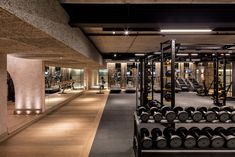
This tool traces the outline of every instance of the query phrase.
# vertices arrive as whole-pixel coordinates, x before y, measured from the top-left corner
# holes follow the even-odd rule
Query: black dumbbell
[[[195,137],[190,134],[189,134],[188,130],[184,127],[181,127],[176,130],[178,136],[179,135],[183,140],[183,144],[185,148],[193,148],[195,147],[197,143]]]
[[[232,133],[232,132],[225,129],[221,127],[218,127],[214,129],[214,133],[223,137],[226,141],[226,147],[229,148],[235,148],[235,137]]]
[[[202,120],[203,118],[203,114],[199,111],[195,111],[197,110],[193,107],[188,107],[184,109],[186,110],[184,111],[188,112],[189,116],[190,118],[191,116],[191,118],[194,122],[198,122]]]
[[[206,107],[198,107],[200,108],[196,109],[202,113],[204,118],[205,118],[206,121],[211,122],[215,120],[216,120],[216,114],[212,111],[208,111]]]
[[[178,107],[174,107],[173,111],[175,112],[178,118],[181,122],[185,122],[189,117],[189,116],[188,112],[184,111],[185,110],[181,107],[177,106]]]
[[[161,112],[166,119],[167,121],[172,122],[176,119],[176,113],[173,111],[172,111],[170,107],[165,106],[161,108]]]
[[[141,140],[141,144],[143,148],[148,149],[152,148],[152,143],[153,145],[152,140],[150,137],[150,134],[148,130],[149,129],[143,128],[141,128],[140,131]]]
[[[210,109],[210,110],[216,113],[217,117],[218,120],[222,122],[225,122],[230,119],[230,116],[228,112],[226,111],[220,111],[220,108],[218,107],[213,107],[211,108]]]
[[[146,108],[144,106],[140,106],[139,108],[138,106],[137,113],[139,117],[140,115],[140,119],[143,121],[141,122],[147,122],[149,118],[149,113],[148,113]]]
[[[158,148],[163,148],[167,147],[167,141],[165,137],[161,135],[163,134],[162,133],[160,129],[158,128],[154,128],[154,130],[153,128],[151,132],[153,143],[153,145]]]
[[[171,70],[167,70],[165,73],[166,78],[167,77],[171,77]]]
[[[165,84],[165,88],[167,89],[170,89],[171,87],[171,83],[169,82]]]
[[[182,140],[180,136],[178,136],[174,128],[168,127],[164,129],[163,133],[164,135],[167,139],[169,143],[169,146],[172,148],[178,148],[182,146]]]
[[[235,122],[235,110],[234,110],[230,107],[229,107],[225,106],[227,107],[223,107],[222,106],[221,111],[227,111],[230,116],[231,121]]]
[[[197,141],[197,146],[200,148],[206,148],[210,146],[210,139],[206,136],[202,134],[201,135],[201,131],[200,129],[196,127],[193,127],[189,129],[189,133],[193,136],[194,136]]]
[[[165,100],[168,101],[168,102],[172,100],[172,94],[169,92],[167,92],[164,96]]]
[[[201,130],[202,134],[203,134],[207,136],[211,141],[211,147],[216,148],[220,148],[224,146],[225,142],[224,138],[218,135],[214,134],[214,132],[212,128],[208,127],[205,127]]]
[[[150,102],[149,100],[148,106],[149,108],[154,107],[161,108],[162,106],[162,104],[157,100],[151,100]]]
[[[157,107],[152,107],[150,110],[151,115],[153,118],[155,122],[160,122],[163,118],[162,114]]]

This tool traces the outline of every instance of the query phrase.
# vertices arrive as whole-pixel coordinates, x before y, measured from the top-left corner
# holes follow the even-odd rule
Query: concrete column
[[[115,63],[107,63],[108,75],[109,88],[113,85],[115,85],[115,80],[114,82],[113,76],[115,72]]]
[[[7,133],[7,58],[6,54],[0,54],[0,94],[1,92],[0,97],[0,138],[2,135],[2,137],[6,135]]]
[[[235,62],[232,62],[232,80],[235,80]],[[232,88],[232,96],[235,97],[235,81],[233,81]]]
[[[45,109],[45,84],[44,69],[44,65],[43,61],[37,60],[33,60],[18,58],[10,56],[8,56],[7,59],[7,68],[13,80],[15,87],[15,110],[18,111],[22,110],[23,112],[27,110],[31,111],[31,113],[32,113],[37,110],[42,111],[42,113]]]
[[[121,88],[126,88],[126,79],[125,75],[126,77],[127,67],[127,63],[121,63],[121,81],[120,85],[121,83]]]

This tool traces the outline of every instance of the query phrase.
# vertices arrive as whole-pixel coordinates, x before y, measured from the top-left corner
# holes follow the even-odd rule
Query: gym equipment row
[[[165,120],[170,123],[177,122],[224,122],[222,123],[229,122],[235,122],[235,110],[229,107],[221,107],[223,108],[215,107],[210,108],[202,107],[195,108],[193,107],[189,107],[183,108],[178,106],[171,109],[170,107],[164,106],[161,108],[156,107],[158,106],[153,106],[149,107],[139,106],[137,109],[137,114],[142,123],[152,122],[156,122],[157,123],[162,122]]]
[[[214,129],[207,127],[200,129],[197,127],[193,127],[189,129],[187,129],[184,127],[180,127],[176,129],[171,127],[167,127],[162,131],[158,128],[154,128],[150,131],[146,128],[141,128],[140,131],[141,145],[143,149],[171,149],[169,148],[176,149],[182,148],[189,149],[206,149],[211,148],[218,149],[220,148],[235,149],[235,127],[231,127],[227,129],[226,129],[222,127],[217,127]]]

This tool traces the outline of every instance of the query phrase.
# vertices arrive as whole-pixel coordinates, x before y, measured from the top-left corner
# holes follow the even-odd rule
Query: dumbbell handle
[[[201,135],[200,134],[198,131],[199,130],[195,130],[191,132],[192,135],[198,139]]]
[[[208,131],[204,131],[204,134],[210,138],[210,139],[214,136]]]

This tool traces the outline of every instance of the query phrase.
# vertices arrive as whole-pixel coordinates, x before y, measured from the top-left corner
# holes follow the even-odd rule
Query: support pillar
[[[0,94],[1,92],[0,97],[0,137],[2,137],[6,135],[7,133],[7,58],[6,54],[0,54]]]
[[[13,80],[15,87],[15,113],[20,114],[39,114],[40,112],[44,112],[45,108],[45,89],[44,62],[40,60],[34,60],[18,58],[10,56],[8,56],[7,59],[7,69],[11,76]]]
[[[235,62],[232,62],[232,80],[235,80]],[[233,81],[232,86],[232,97],[235,97],[235,81]]]

